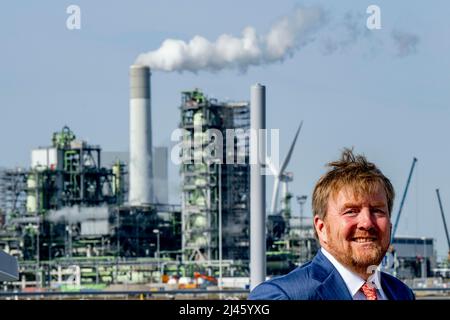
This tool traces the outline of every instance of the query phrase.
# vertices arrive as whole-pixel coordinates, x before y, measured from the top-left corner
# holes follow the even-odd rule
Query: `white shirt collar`
[[[326,256],[337,270],[343,279],[352,297],[355,298],[355,295],[357,295],[361,287],[366,281],[360,277],[360,276],[353,272],[348,269],[337,260],[327,251],[322,247],[321,249],[322,253]],[[368,278],[367,282],[372,284],[379,292],[383,297],[383,291],[381,286],[380,277],[380,271],[378,266],[374,273]]]

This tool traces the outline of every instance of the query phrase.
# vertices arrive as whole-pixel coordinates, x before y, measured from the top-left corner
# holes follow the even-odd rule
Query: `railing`
[[[11,298],[16,299],[29,297],[33,297],[45,299],[52,297],[56,298],[83,297],[95,297],[97,298],[102,296],[107,297],[120,297],[125,296],[126,298],[135,296],[141,299],[145,299],[154,296],[160,296],[167,295],[165,296],[184,295],[210,295],[227,296],[239,294],[248,294],[250,290],[244,289],[215,290],[191,289],[193,290],[186,289],[181,290],[169,290],[151,291],[147,290],[129,291],[92,291],[88,290],[82,291],[66,291],[62,292],[54,291],[12,292],[13,291],[4,292],[0,292],[0,299]]]
[[[450,287],[441,288],[439,287],[432,287],[430,288],[423,287],[419,288],[410,288],[414,291],[441,291],[450,292]]]
[[[71,291],[67,292],[49,291],[19,292],[0,292],[0,299],[10,298],[15,299],[34,297],[38,299],[45,299],[50,297],[63,299],[72,297],[77,297],[86,298],[91,297],[98,300],[102,295],[105,299],[109,297],[117,298],[124,297],[127,299],[131,297],[136,297],[143,300],[157,296],[168,296],[173,299],[175,295],[188,295],[199,296],[206,295],[210,296],[215,295],[221,299],[225,299],[235,295],[247,295],[250,291],[246,289],[214,290],[194,289],[184,289],[182,290],[169,290],[151,291],[147,290],[127,291],[91,291],[87,290],[83,291]],[[418,292],[424,291],[439,292],[445,295],[450,293],[450,288],[412,288],[413,291]]]

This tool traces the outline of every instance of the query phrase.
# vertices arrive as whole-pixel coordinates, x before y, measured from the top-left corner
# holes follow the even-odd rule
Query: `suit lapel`
[[[380,279],[381,285],[385,294],[386,294],[388,300],[397,300],[398,298],[396,294],[397,290],[393,287],[389,281],[387,281],[388,279],[383,273],[382,271],[380,274]]]
[[[317,288],[317,293],[321,299],[328,300],[353,300],[344,281],[339,273],[328,259],[324,256],[320,250],[319,251],[313,261],[312,277],[321,283]]]
[[[339,274],[337,270],[334,270],[324,282],[318,287],[317,292],[320,297],[325,300],[352,300],[352,298],[345,283],[342,278]]]
[[[352,297],[344,281],[337,270],[333,265],[323,254],[319,249],[319,251],[312,262],[311,278],[321,283],[316,290],[317,295],[322,299],[327,300],[352,300]],[[380,280],[383,291],[388,300],[409,300],[410,298],[405,292],[400,289],[394,280],[391,280],[390,276],[381,272],[380,276]]]

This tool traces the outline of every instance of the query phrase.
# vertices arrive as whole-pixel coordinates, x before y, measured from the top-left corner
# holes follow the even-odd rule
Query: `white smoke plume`
[[[391,36],[394,42],[396,48],[396,52],[398,57],[404,57],[414,53],[417,51],[417,46],[419,42],[419,37],[415,34],[398,30],[392,30]]]
[[[254,27],[247,27],[243,30],[241,38],[226,34],[219,36],[215,42],[211,42],[203,37],[197,35],[188,42],[172,39],[168,39],[163,42],[159,49],[138,55],[135,63],[149,66],[153,70],[168,71],[187,71],[196,72],[201,70],[218,71],[224,69],[236,69],[245,72],[249,66],[253,66],[278,62],[292,56],[295,51],[314,40],[314,33],[327,22],[324,10],[319,7],[298,7],[293,13],[278,20],[265,35],[258,35]]]
[[[139,55],[134,63],[148,66],[153,70],[170,72],[175,71],[181,72],[188,71],[196,73],[201,70],[206,70],[214,72],[226,69],[236,69],[245,73],[249,67],[280,62],[290,57],[298,50],[310,43],[316,41],[319,45],[321,53],[327,55],[342,52],[348,48],[359,44],[362,49],[371,52],[379,52],[386,46],[383,42],[382,35],[375,31],[370,31],[366,26],[366,17],[363,13],[348,11],[342,17],[332,20],[330,14],[320,6],[313,7],[297,7],[292,13],[281,18],[275,22],[266,34],[258,35],[253,27],[245,27],[240,38],[225,33],[218,37],[215,42],[211,42],[203,37],[198,35],[187,41],[172,39],[166,39],[158,49]],[[393,29],[390,35],[398,57],[405,57],[416,52],[419,41],[418,35]]]
[[[364,39],[369,37],[371,33],[365,24],[365,16],[361,13],[356,13],[348,10],[341,19],[329,25],[323,33],[326,34],[319,40],[321,52],[325,55],[330,55],[337,52],[341,52],[347,48],[352,46]]]
[[[92,220],[96,219],[101,220],[108,219],[109,215],[108,207],[105,206],[101,207],[84,207],[75,206],[71,207],[67,207],[59,210],[53,210],[49,211],[48,219],[52,222],[63,222],[67,223],[72,224],[88,220]]]

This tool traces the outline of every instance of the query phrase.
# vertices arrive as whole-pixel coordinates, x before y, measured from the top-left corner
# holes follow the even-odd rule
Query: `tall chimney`
[[[130,151],[129,174],[129,205],[138,205],[153,203],[152,166],[152,144],[150,86],[150,79],[151,73],[148,67],[140,65],[131,65],[130,70]]]
[[[262,170],[265,159],[265,132],[266,126],[265,103],[265,86],[258,84],[251,87],[250,126],[251,126],[250,155],[250,187],[251,197],[250,210],[250,289],[252,289],[265,280],[266,274],[266,233],[265,229],[266,221],[265,198],[266,187],[265,180],[265,176]]]

